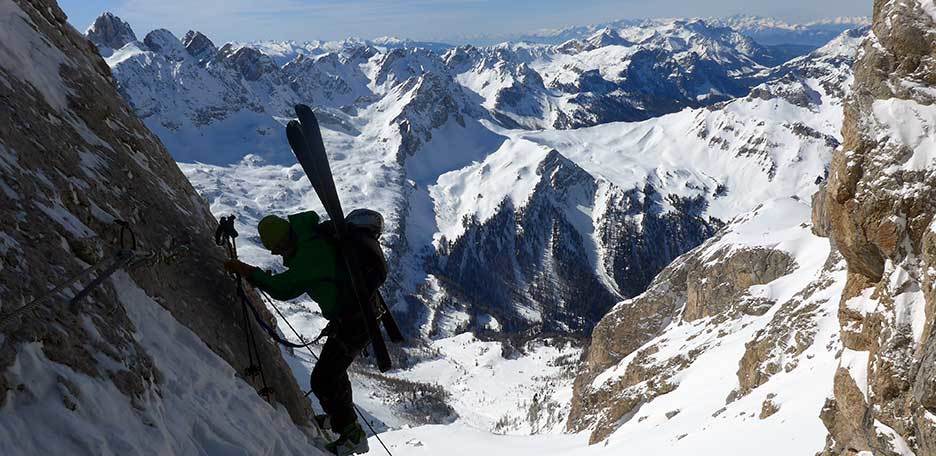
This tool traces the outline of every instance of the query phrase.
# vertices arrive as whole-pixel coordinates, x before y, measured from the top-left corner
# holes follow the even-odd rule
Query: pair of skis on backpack
[[[319,124],[311,108],[302,104],[294,106],[298,120],[289,121],[286,130],[289,144],[336,229],[339,240],[344,238],[348,233],[348,228],[335,185],[322,138]],[[355,291],[355,299],[363,314],[367,323],[367,329],[378,367],[382,373],[392,368],[392,362],[380,328],[381,323],[392,342],[403,342],[403,336],[397,323],[378,289],[373,299],[377,301],[372,305],[368,305],[369,296],[361,296],[358,288],[352,283],[351,289]],[[354,255],[344,255],[340,252],[352,280],[362,284],[363,280],[358,274],[360,268]]]

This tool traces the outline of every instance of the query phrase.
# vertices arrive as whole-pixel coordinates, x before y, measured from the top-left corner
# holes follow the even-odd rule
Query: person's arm
[[[246,278],[252,285],[267,293],[273,298],[277,300],[289,300],[300,296],[309,290],[309,285],[307,276],[300,271],[293,270],[291,269],[279,274],[272,275],[266,272],[261,269],[257,268],[250,273]]]

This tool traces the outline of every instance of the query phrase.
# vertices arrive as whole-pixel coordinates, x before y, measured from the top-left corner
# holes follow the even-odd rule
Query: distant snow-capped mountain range
[[[290,211],[319,206],[303,188],[281,130],[295,102],[316,106],[346,206],[374,206],[386,214],[391,229],[385,240],[395,264],[394,301],[410,326],[425,335],[456,334],[469,328],[494,333],[554,333],[584,335],[619,300],[639,294],[670,260],[706,240],[725,222],[768,198],[795,195],[806,200],[823,178],[830,151],[838,144],[841,109],[860,32],[845,34],[814,53],[785,63],[748,37],[732,29],[697,20],[658,21],[598,30],[586,38],[557,45],[510,43],[487,47],[464,46],[440,51],[390,40],[306,44],[301,53],[289,46],[226,44],[220,48],[199,32],[190,32],[180,40],[164,29],[151,32],[140,42],[125,22],[105,14],[87,32],[106,57],[122,94],[180,162],[207,164],[186,166],[190,178],[220,213],[237,212],[246,229],[265,211]],[[496,253],[504,248],[514,253],[511,261]]]
[[[838,34],[848,29],[871,25],[871,17],[839,17],[810,21],[803,23],[793,23],[775,18],[747,15],[737,15],[728,17],[715,17],[703,18],[708,23],[730,27],[753,38],[763,45],[802,45],[818,47],[833,39]],[[522,41],[547,44],[560,44],[565,41],[585,38],[604,28],[621,28],[668,21],[673,19],[624,19],[604,23],[538,30],[530,33],[509,33],[493,35],[468,35],[452,41],[473,43],[479,45],[488,45],[511,41]]]
[[[696,372],[713,372],[763,330],[788,331],[768,308],[810,285],[799,279],[817,274],[824,253],[808,228],[809,201],[825,180],[832,151],[840,145],[844,103],[854,76],[851,69],[867,27],[840,33],[819,48],[793,58],[748,36],[758,30],[803,30],[765,20],[658,20],[591,28],[590,33],[554,44],[517,42],[457,47],[392,40],[293,43],[273,42],[216,44],[194,30],[180,39],[163,29],[148,33],[141,42],[119,18],[104,15],[87,34],[100,47],[124,97],[169,148],[192,183],[217,215],[237,214],[243,258],[268,268],[279,267],[258,244],[254,226],[262,215],[321,208],[300,168],[293,164],[282,130],[295,102],[314,105],[345,207],[374,207],[386,216],[388,231],[383,239],[393,272],[386,290],[397,316],[413,339],[400,353],[402,369],[390,375],[398,381],[429,382],[458,393],[418,416],[399,404],[386,381],[360,374],[359,386],[369,392],[363,404],[390,427],[463,419],[483,429],[521,433],[590,430],[593,442],[613,434],[636,401],[655,401],[690,364]],[[547,348],[557,339],[585,339],[602,324],[576,384],[552,364],[542,377],[500,370],[505,366],[555,362],[579,354],[578,347]],[[688,343],[700,359],[643,355],[633,374],[615,350],[634,350],[645,343],[671,351]],[[749,277],[752,288],[774,280],[794,281],[778,295],[751,297],[744,285],[724,291],[718,284],[724,274]],[[303,299],[288,305],[287,316],[303,333],[314,334],[324,325],[312,302]],[[806,385],[831,371],[825,356],[791,378]],[[464,354],[481,352],[499,374],[492,382]],[[816,320],[823,345],[837,342],[828,320]],[[768,393],[760,389],[735,407],[744,412]],[[699,419],[716,418],[718,399],[706,402]],[[825,434],[817,419],[803,425],[811,438]],[[733,301],[723,309],[703,300],[723,295]],[[656,401],[647,414],[670,414]],[[681,317],[683,300],[692,300],[693,311]],[[484,385],[488,394],[473,391],[465,385]],[[719,349],[721,336],[738,332]],[[810,407],[817,399],[805,395],[801,403]],[[628,393],[608,401],[607,391]],[[659,380],[656,390],[641,382]]]

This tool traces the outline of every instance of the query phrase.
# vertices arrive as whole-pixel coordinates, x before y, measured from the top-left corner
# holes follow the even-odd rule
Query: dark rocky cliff
[[[66,17],[53,0],[3,0],[0,4],[0,216],[0,314],[4,315],[46,293],[51,287],[113,252],[114,220],[126,220],[135,231],[139,252],[154,256],[129,272],[132,281],[240,373],[249,364],[243,322],[231,279],[219,269],[225,253],[213,244],[212,235],[217,222],[156,137],[139,121],[115,88],[110,71],[92,44],[66,23]],[[69,291],[0,328],[0,405],[31,396],[29,381],[10,371],[23,344],[39,343],[45,358],[94,379],[109,380],[137,407],[148,408],[146,397],[163,389],[165,379],[138,339],[112,281],[106,281],[87,298],[77,313],[70,312],[65,302]],[[275,390],[273,405],[286,408],[296,425],[308,424],[308,404],[276,346],[261,336],[259,350],[267,381]],[[61,378],[63,391],[73,387]]]

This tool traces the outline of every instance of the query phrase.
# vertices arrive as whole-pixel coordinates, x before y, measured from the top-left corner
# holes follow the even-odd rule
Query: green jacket
[[[284,260],[284,265],[289,269],[283,273],[272,275],[258,268],[252,272],[248,278],[249,282],[278,300],[291,300],[305,293],[320,305],[324,317],[330,320],[339,316],[342,310],[338,298],[336,263],[337,259],[336,247],[326,240],[316,236],[314,229],[319,222],[319,217],[315,212],[309,211],[288,216],[292,232],[296,237],[297,246],[294,254]]]

